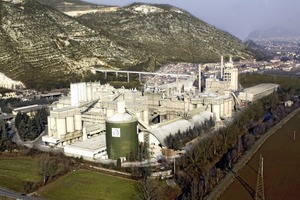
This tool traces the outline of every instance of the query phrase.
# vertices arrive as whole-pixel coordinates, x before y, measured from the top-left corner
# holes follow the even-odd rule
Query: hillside
[[[89,69],[93,66],[125,69],[154,70],[155,66],[173,61],[196,62],[218,61],[220,54],[230,54],[240,57],[247,57],[251,56],[247,51],[241,41],[227,33],[207,24],[184,11],[167,5],[153,5],[133,4],[129,6],[110,10],[103,7],[103,12],[88,14],[75,18],[68,16],[56,9],[33,0],[26,0],[25,3],[12,3],[0,0],[0,71],[12,79],[22,81],[27,87],[47,89],[53,87],[64,87],[69,82],[79,81],[89,73]],[[72,4],[73,8],[78,6]]]
[[[167,5],[133,4],[110,12],[99,12],[87,14],[79,17],[79,21],[92,29],[99,31],[102,34],[115,41],[134,50],[134,54],[143,54],[145,58],[156,60],[160,63],[164,63],[170,61],[197,62],[208,62],[218,60],[221,54],[231,54],[240,58],[249,56],[240,40],[231,35],[216,28],[198,19],[186,12],[177,8]]]
[[[14,4],[0,1],[1,3],[0,7],[2,16],[0,30],[0,68],[2,72],[11,78],[16,80],[20,80],[30,87],[41,87],[46,83],[52,86],[55,85],[56,87],[63,86],[64,80],[75,81],[84,75],[92,66],[96,65],[103,66],[110,66],[110,63],[113,67],[115,62],[122,62],[124,66],[128,63],[135,60],[126,49],[116,44],[112,41],[93,30],[79,23],[72,18],[50,7],[45,6],[32,0],[22,4]]]

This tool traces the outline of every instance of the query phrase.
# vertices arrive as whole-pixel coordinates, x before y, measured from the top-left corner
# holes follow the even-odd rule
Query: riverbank
[[[215,199],[219,198],[222,194],[230,185],[235,179],[237,174],[246,166],[249,161],[267,140],[270,136],[271,136],[277,131],[300,111],[300,107],[291,113],[277,124],[273,127],[265,134],[258,140],[257,140],[255,144],[251,149],[251,150],[244,154],[244,156],[233,166],[232,171],[235,173],[228,173],[219,183],[215,188],[205,199]]]

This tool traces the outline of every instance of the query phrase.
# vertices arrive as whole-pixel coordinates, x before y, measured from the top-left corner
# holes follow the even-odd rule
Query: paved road
[[[17,193],[17,192],[2,188],[0,188],[0,196],[3,196],[16,199],[29,200],[41,200],[43,199],[31,196],[26,196],[26,194],[22,195],[21,193]]]
[[[238,173],[249,161],[263,144],[268,138],[280,128],[289,120],[296,114],[300,111],[300,107],[291,113],[277,124],[269,131],[258,140],[251,149],[251,150],[246,153],[234,166],[231,170],[234,173],[228,172],[227,174],[219,183],[214,189],[205,199],[208,200],[218,199],[221,195],[235,179],[235,174],[239,174]]]

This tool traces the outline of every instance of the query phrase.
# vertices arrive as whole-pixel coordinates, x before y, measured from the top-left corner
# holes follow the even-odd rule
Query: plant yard
[[[259,162],[258,162],[260,153],[264,159],[263,167],[264,165],[264,193],[266,199],[299,199],[300,193],[299,186],[300,188],[300,122],[300,113],[298,113],[270,137],[263,145],[249,162],[238,175],[238,176],[225,192],[221,195],[220,199],[240,199],[247,200],[254,199],[256,187],[258,168]],[[294,138],[294,130],[295,132],[295,141]]]
[[[67,199],[84,199],[88,200],[97,199],[103,199],[117,200],[121,199],[124,200],[128,199],[132,199],[134,195],[138,192],[135,186],[136,182],[129,180],[116,177],[99,173],[99,172],[90,171],[81,169],[82,170],[75,171],[68,174],[51,183],[38,191],[38,195],[46,199],[52,200]]]

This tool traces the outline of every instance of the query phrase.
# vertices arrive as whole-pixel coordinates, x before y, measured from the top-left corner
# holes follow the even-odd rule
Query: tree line
[[[47,124],[47,120],[48,112],[46,108],[42,108],[37,110],[36,114],[32,117],[30,117],[25,113],[18,112],[15,118],[15,126],[17,129],[19,134],[23,141],[29,140],[33,140],[39,136],[45,129],[45,125]]]

